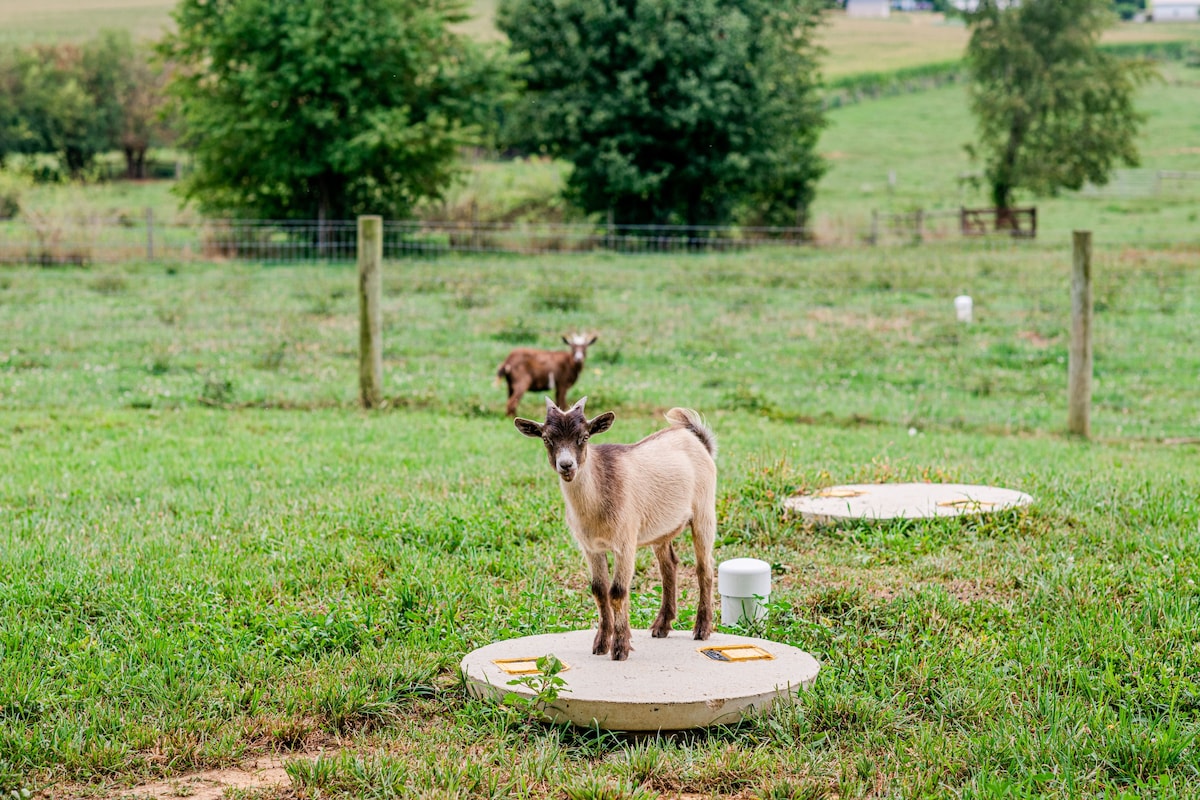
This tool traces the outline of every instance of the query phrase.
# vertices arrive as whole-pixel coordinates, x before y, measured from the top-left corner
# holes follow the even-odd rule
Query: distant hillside
[[[819,38],[827,53],[824,62],[824,76],[831,81],[863,73],[880,73],[961,59],[969,36],[962,22],[931,13],[895,13],[885,19],[852,18],[833,12]],[[170,13],[175,4],[172,0],[39,0],[35,8],[28,0],[0,0],[0,42],[24,44],[35,42],[85,38],[104,28],[128,29],[138,38],[158,38],[172,23]],[[1200,44],[1200,24],[1138,24],[1126,23],[1106,34],[1105,42],[1148,42],[1190,39]],[[493,23],[498,0],[468,0],[472,18],[458,27],[462,31],[481,40],[498,40],[503,38]]]
[[[107,28],[128,30],[138,39],[152,39],[160,37],[163,30],[172,24],[170,12],[175,6],[170,0],[39,0],[36,4],[23,0],[0,0],[0,42],[20,44],[68,39],[83,39],[95,35],[96,31]]]

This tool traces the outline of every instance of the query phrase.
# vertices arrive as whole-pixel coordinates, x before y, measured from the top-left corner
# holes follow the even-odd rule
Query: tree
[[[1154,73],[1147,62],[1121,59],[1098,49],[1099,34],[1113,19],[1110,0],[1026,0],[1014,5],[1002,0],[982,0],[978,8],[966,16],[972,33],[966,52],[971,81],[971,105],[979,125],[979,141],[967,149],[984,163],[993,203],[1000,209],[1011,208],[1016,189],[1054,195],[1060,189],[1080,189],[1086,181],[1103,185],[1117,163],[1137,164],[1136,134],[1145,117],[1134,109],[1134,91]]]
[[[106,31],[96,38],[80,44],[39,45],[23,50],[11,49],[0,53],[0,164],[8,153],[57,153],[63,169],[76,178],[90,167],[98,153],[114,148],[124,148],[130,167],[130,177],[144,177],[139,170],[151,141],[164,139],[165,131],[157,115],[163,99],[161,73],[150,66],[147,52],[138,50],[126,32]]]
[[[364,212],[404,217],[419,198],[438,198],[455,173],[454,162],[461,147],[477,142],[492,101],[506,86],[505,62],[448,29],[463,18],[458,0],[181,0],[174,14],[179,31],[167,38],[161,50],[179,70],[171,84],[181,116],[184,143],[192,148],[198,166],[182,187],[186,198],[197,201],[203,210],[278,219],[345,219]]]
[[[22,102],[24,91],[24,64],[19,51],[15,48],[0,48],[0,167],[3,167],[9,154],[22,152],[28,141],[33,137],[23,116]]]
[[[821,2],[797,0],[501,0],[497,20],[517,52],[524,53],[527,94],[516,110],[517,145],[560,157],[574,164],[566,187],[571,200],[588,212],[610,212],[621,223],[725,224],[735,217],[770,224],[802,223],[823,167],[814,149],[824,119],[817,94],[818,74],[812,35],[820,20]]]
[[[91,165],[96,154],[104,150],[107,144],[103,122],[99,117],[95,100],[88,90],[81,47],[73,44],[39,45],[29,49],[10,51],[0,60],[0,162],[9,153],[56,153],[69,174],[76,177]]]
[[[165,101],[166,71],[152,60],[152,53],[134,44],[128,32],[108,30],[84,45],[82,59],[85,84],[96,105],[96,115],[107,136],[109,146],[122,150],[126,160],[126,178],[145,178],[145,157],[150,145],[170,140],[170,131],[161,114]]]

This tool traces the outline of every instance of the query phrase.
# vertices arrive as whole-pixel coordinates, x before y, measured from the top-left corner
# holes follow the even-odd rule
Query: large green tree
[[[1016,189],[1051,195],[1062,189],[1078,189],[1086,182],[1105,184],[1117,163],[1137,164],[1136,136],[1144,117],[1134,106],[1136,88],[1154,73],[1146,62],[1119,58],[1098,49],[1099,34],[1114,20],[1111,0],[1023,0],[1018,4],[985,0],[967,18],[971,31],[967,54],[971,83],[971,105],[978,122],[979,139],[967,148],[982,161],[995,207],[1011,209]]]
[[[498,24],[524,59],[527,94],[517,107],[511,129],[520,131],[516,143],[572,162],[567,191],[573,201],[589,212],[611,212],[619,223],[724,224],[735,218],[768,224],[802,223],[824,166],[814,149],[823,120],[817,89],[819,79],[812,33],[820,21],[820,3],[808,0],[500,0]]]
[[[184,194],[208,211],[278,219],[345,219],[365,212],[403,218],[418,199],[437,197],[453,178],[458,150],[479,140],[480,130],[506,80],[503,61],[452,31],[451,24],[464,18],[458,0],[181,0],[174,14],[179,31],[166,39],[162,51],[179,69],[172,84],[182,118],[184,143],[194,151],[197,169],[184,183]]]
[[[0,163],[8,153],[50,153],[58,155],[66,171],[73,176],[79,176],[109,144],[105,122],[97,109],[97,99],[89,90],[84,48],[74,44],[40,45],[26,49],[8,51],[0,61]]]

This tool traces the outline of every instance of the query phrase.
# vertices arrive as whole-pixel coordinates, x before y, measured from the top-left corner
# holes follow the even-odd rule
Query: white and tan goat
[[[583,368],[587,348],[598,340],[596,335],[574,334],[569,337],[563,335],[562,340],[570,349],[566,351],[551,351],[526,348],[515,348],[498,367],[497,377],[504,379],[508,385],[507,416],[515,416],[519,402],[526,391],[548,391],[554,393],[557,406],[565,409],[568,390],[575,384]]]
[[[713,630],[713,547],[716,530],[716,438],[693,409],[673,408],[665,414],[670,426],[632,444],[589,444],[589,438],[610,429],[616,415],[607,411],[588,421],[584,412],[586,397],[564,412],[547,398],[545,423],[519,418],[514,423],[523,435],[542,439],[565,500],[567,524],[587,560],[591,575],[591,589],[599,610],[599,627],[593,643],[593,654],[611,653],[612,660],[626,660],[631,649],[628,598],[635,567],[636,548],[643,546],[653,547],[662,578],[662,605],[650,629],[653,638],[667,637],[677,614],[676,570],[678,561],[672,541],[690,525],[695,552],[699,597],[693,633],[694,639],[707,639]],[[613,553],[614,575],[610,585],[608,554]]]

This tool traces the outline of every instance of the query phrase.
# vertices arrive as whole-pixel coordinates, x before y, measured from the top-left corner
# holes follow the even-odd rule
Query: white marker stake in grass
[[[959,322],[968,323],[972,322],[973,314],[973,301],[971,297],[967,295],[958,295],[954,300],[957,319]]]

